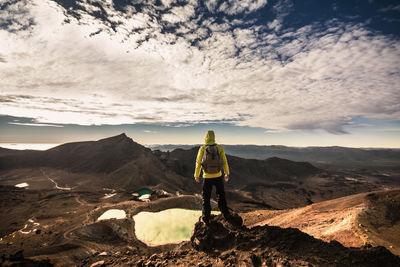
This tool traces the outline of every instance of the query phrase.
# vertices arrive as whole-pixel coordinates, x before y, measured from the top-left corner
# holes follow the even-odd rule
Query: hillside
[[[188,181],[180,175],[167,171],[163,163],[147,148],[135,142],[124,134],[94,141],[67,143],[45,151],[21,151],[14,153],[9,152],[0,156],[1,181],[9,181],[11,176],[15,182],[20,179],[24,182],[28,182],[32,188],[51,188],[54,182],[65,187],[93,191],[109,188],[133,192],[144,187],[159,187],[170,192],[180,191],[191,192],[195,190],[194,181]],[[31,175],[26,177],[27,172]]]
[[[363,232],[365,232],[372,245],[380,245],[386,247],[395,254],[400,255],[400,189],[396,190],[372,193],[366,195],[366,204],[367,208],[358,218],[359,224],[362,228]]]
[[[296,228],[314,237],[329,242],[335,240],[348,247],[360,247],[369,244],[375,246],[384,246],[393,253],[400,255],[400,208],[400,189],[374,192],[354,195],[322,202],[297,209],[274,211],[261,210],[243,214],[247,226],[252,227],[264,225],[277,226],[285,228]]]
[[[151,154],[150,150],[138,144],[124,134],[95,141],[77,142],[64,144],[45,151],[27,151],[23,154],[23,150],[16,154],[8,153],[0,158],[0,170],[27,167],[48,167],[64,169],[73,172],[93,172],[108,173],[120,167],[126,163],[137,158],[141,155],[147,154],[149,157]]]
[[[359,193],[379,190],[387,187],[400,186],[397,172],[392,173],[372,170],[345,169],[328,171],[317,167],[307,162],[297,162],[275,157],[262,160],[241,158],[227,154],[231,177],[230,182],[226,184],[227,195],[233,206],[240,211],[263,208],[276,209],[283,209],[300,207],[317,202]],[[192,178],[198,147],[187,149],[177,149],[167,152],[157,150],[153,152],[168,169],[182,176]]]
[[[243,179],[232,179],[232,186],[238,186],[243,185],[265,183],[279,181],[292,181],[298,178],[309,176],[323,171],[306,162],[296,162],[275,157],[262,160],[240,158],[227,154],[227,158],[231,173],[232,173],[237,177],[243,177]],[[195,147],[187,150],[181,149],[177,149],[170,152],[154,152],[171,170],[183,176],[189,177],[193,177],[194,168],[197,154],[199,147]]]
[[[97,263],[113,266],[131,265],[144,266],[276,266],[387,266],[398,266],[400,262],[400,257],[395,256],[383,247],[376,247],[366,246],[359,248],[347,248],[336,242],[325,242],[293,228],[286,229],[267,225],[250,228],[236,224],[226,222],[220,214],[212,219],[210,225],[206,226],[200,221],[195,224],[191,240],[174,245],[170,244],[154,247],[148,247],[148,252],[143,245],[140,247],[141,255],[137,255],[134,251],[127,249],[122,251],[124,256],[104,255],[95,255],[85,260],[85,266]]]

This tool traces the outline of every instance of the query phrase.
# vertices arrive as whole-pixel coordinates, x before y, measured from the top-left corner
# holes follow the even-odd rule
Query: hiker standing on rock
[[[230,215],[226,202],[225,196],[224,183],[229,181],[229,168],[223,147],[215,143],[215,136],[214,131],[210,130],[206,133],[205,140],[205,145],[200,147],[197,155],[195,171],[194,175],[196,182],[199,182],[200,173],[203,169],[202,207],[202,219],[204,223],[208,224],[210,220],[211,209],[210,200],[213,185],[216,187],[218,206],[225,219],[229,219]],[[222,175],[222,169],[223,169],[225,176]]]

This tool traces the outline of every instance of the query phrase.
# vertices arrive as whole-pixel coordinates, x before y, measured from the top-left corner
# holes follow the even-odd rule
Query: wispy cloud
[[[24,123],[14,122],[10,122],[7,124],[16,125],[26,126],[41,127],[57,127],[61,128],[65,126],[61,125],[50,124],[36,123]]]
[[[249,15],[268,7],[269,1],[207,1],[202,6],[196,1],[164,1],[158,6],[146,1],[126,6],[116,2],[92,1],[40,1],[26,2],[22,7],[16,2],[2,5],[0,16],[0,74],[1,100],[0,114],[24,117],[29,114],[41,123],[116,124],[146,122],[181,125],[217,121],[282,131],[304,129],[322,129],[335,134],[346,133],[344,127],[350,124],[354,115],[376,118],[395,119],[400,117],[400,43],[396,37],[372,31],[365,23],[350,23],[335,19],[304,25],[297,28],[285,28],[285,22],[292,14],[292,1],[280,1],[271,8],[274,17],[262,21]]]
[[[390,5],[384,8],[379,9],[380,12],[396,11],[400,11],[400,5]]]
[[[144,130],[145,133],[155,134],[159,132],[158,131],[150,130]]]
[[[265,133],[270,134],[278,134],[282,133],[291,132],[291,130],[287,130],[275,129],[268,129],[264,131]]]

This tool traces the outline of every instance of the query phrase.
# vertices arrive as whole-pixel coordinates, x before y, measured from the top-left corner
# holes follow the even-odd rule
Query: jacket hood
[[[210,130],[208,131],[207,132],[205,138],[205,144],[207,145],[211,145],[215,144],[215,136],[214,131]]]

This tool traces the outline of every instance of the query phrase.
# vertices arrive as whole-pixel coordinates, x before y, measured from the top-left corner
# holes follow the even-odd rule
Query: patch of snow
[[[114,193],[110,194],[105,194],[105,196],[101,199],[107,199],[112,197],[116,195],[118,193]]]
[[[29,222],[25,224],[24,228],[20,229],[21,230],[17,231],[23,234],[28,234],[32,232],[32,231],[36,231],[37,230],[36,228],[32,230],[27,231],[29,230],[26,229],[30,228],[40,225],[40,223],[34,222],[34,220],[33,219],[29,219],[28,221]]]
[[[356,181],[354,182],[360,181],[358,179],[351,177],[345,177],[346,180],[351,181]]]
[[[160,195],[168,195],[168,192],[164,190],[160,190]]]
[[[126,212],[124,210],[114,209],[110,209],[102,214],[97,220],[105,220],[114,218],[117,219],[125,219],[126,217]]]
[[[113,189],[104,187],[103,190],[106,191],[111,191],[111,193],[113,193],[117,190]]]
[[[32,231],[31,230],[27,231],[22,231],[25,230],[28,226],[28,224],[25,224],[24,228],[20,229],[19,232],[23,234],[28,234]]]
[[[150,198],[151,194],[145,194],[141,196],[138,198],[138,199],[145,202],[149,202],[150,200]]]
[[[104,265],[104,261],[98,261],[94,263],[89,267],[102,266]]]
[[[23,183],[22,183],[15,185],[15,187],[22,188],[29,186],[29,184],[25,182]]]

